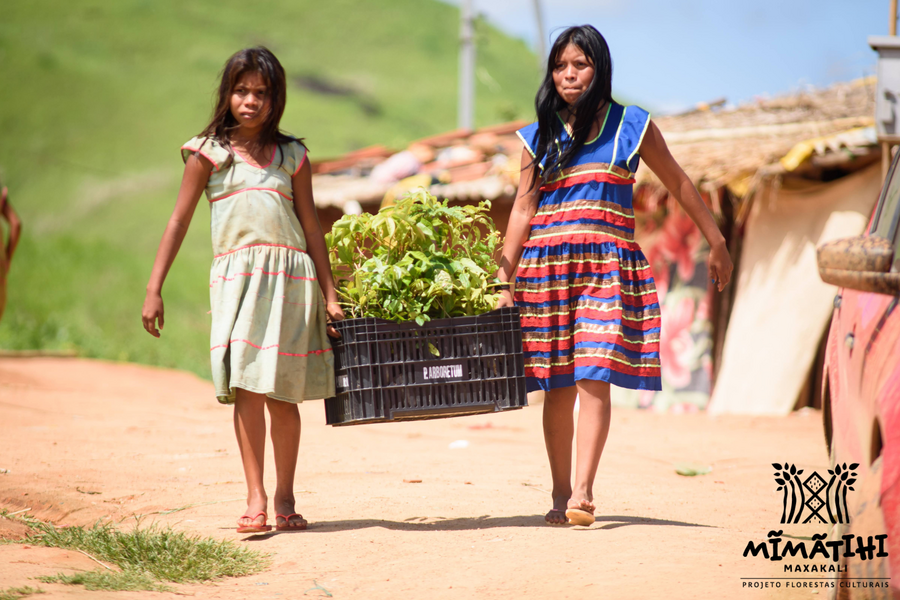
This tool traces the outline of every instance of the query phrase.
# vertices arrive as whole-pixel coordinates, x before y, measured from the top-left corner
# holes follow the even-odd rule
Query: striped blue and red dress
[[[520,310],[528,392],[573,386],[578,379],[598,380],[629,389],[660,390],[660,307],[650,267],[635,239],[632,192],[640,145],[649,124],[649,113],[641,108],[611,103],[597,137],[589,141],[563,169],[540,188],[540,200],[517,271],[515,301]],[[532,156],[537,143],[538,131],[536,122],[517,132]],[[565,144],[569,138],[565,126],[559,144]]]

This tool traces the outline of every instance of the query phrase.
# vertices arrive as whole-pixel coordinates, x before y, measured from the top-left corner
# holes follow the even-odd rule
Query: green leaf
[[[483,273],[484,271],[479,265],[469,258],[461,258],[459,261],[464,267],[476,273]]]
[[[416,227],[425,235],[430,238],[434,238],[434,233],[433,228],[429,227],[424,221],[416,223]]]

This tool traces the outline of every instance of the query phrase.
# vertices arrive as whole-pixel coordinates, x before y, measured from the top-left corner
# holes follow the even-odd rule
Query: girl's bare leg
[[[277,481],[273,504],[276,514],[289,516],[295,513],[294,482],[301,430],[301,421],[297,404],[272,399],[268,399],[267,404],[271,419],[271,435],[274,451],[276,474]],[[290,525],[299,525],[305,523],[304,519],[297,516],[290,519]],[[282,520],[277,519],[276,524],[281,526],[287,524]]]
[[[263,481],[265,441],[266,433],[265,416],[266,396],[237,388],[234,409],[234,423],[237,440],[241,455],[248,490],[247,509],[244,515],[238,519],[238,523],[245,526],[266,524],[263,515],[255,516],[267,510],[267,498]]]
[[[576,384],[579,400],[579,413],[577,426],[575,484],[567,506],[593,513],[595,508],[593,501],[593,485],[599,462],[609,433],[611,414],[610,386],[607,382],[588,380],[579,380]]]
[[[553,508],[545,515],[545,520],[552,524],[563,524],[567,522],[565,511],[572,494],[571,476],[572,466],[572,443],[574,432],[573,412],[576,396],[576,387],[571,387],[554,389],[546,393],[543,408],[543,425],[545,441],[550,465],[553,484],[552,493]]]

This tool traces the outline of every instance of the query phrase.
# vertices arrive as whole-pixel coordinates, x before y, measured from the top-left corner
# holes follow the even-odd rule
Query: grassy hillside
[[[227,57],[239,48],[263,43],[275,52],[285,67],[290,82],[283,129],[306,138],[314,160],[376,143],[400,147],[411,139],[455,128],[458,10],[435,0],[329,0],[276,0],[250,5],[232,0],[78,0],[14,0],[5,4],[0,26],[0,77],[5,87],[0,104],[0,175],[25,223],[25,235],[12,267],[7,311],[0,326],[0,349],[77,349],[82,355],[181,367],[208,376],[208,270],[211,257],[207,210],[201,202],[191,230],[165,286],[166,324],[162,340],[154,340],[140,328],[140,309],[155,250],[174,202],[182,167],[178,147],[205,126],[219,72]],[[484,125],[529,115],[538,77],[534,57],[521,41],[509,39],[484,23],[478,23],[477,122]]]

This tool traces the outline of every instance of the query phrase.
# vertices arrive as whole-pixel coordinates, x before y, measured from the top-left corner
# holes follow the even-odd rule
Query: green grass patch
[[[269,563],[268,556],[251,549],[241,547],[232,541],[200,537],[157,525],[141,528],[137,524],[131,531],[121,531],[107,523],[98,523],[89,528],[81,527],[58,528],[49,524],[25,521],[33,530],[23,543],[81,551],[116,570],[104,569],[70,575],[59,574],[40,578],[42,582],[82,585],[91,590],[143,590],[164,591],[169,590],[165,583],[197,583],[216,580],[226,577],[246,576],[262,571]]]
[[[98,591],[145,591],[172,592],[173,588],[162,583],[146,573],[130,570],[120,572],[101,570],[76,573],[72,575],[59,574],[52,576],[39,577],[39,580],[44,583],[58,583],[68,585],[83,585],[87,590]]]
[[[32,595],[46,593],[41,588],[33,588],[29,586],[19,587],[15,588],[11,587],[4,590],[0,590],[0,600],[17,600]]]

